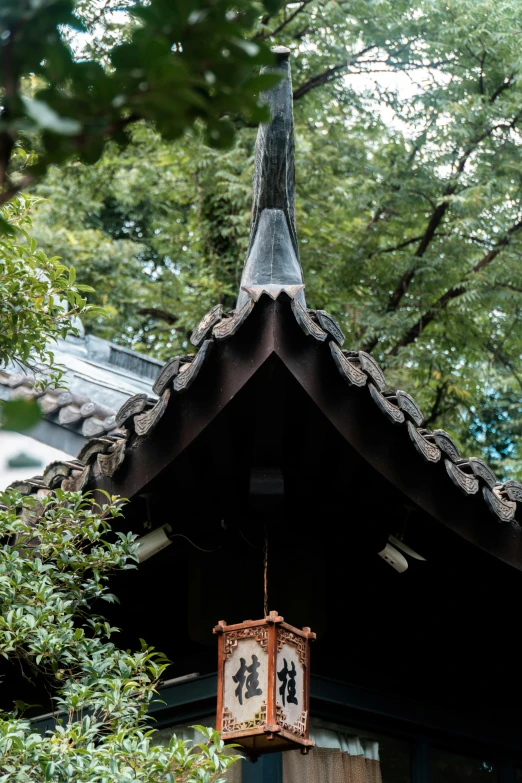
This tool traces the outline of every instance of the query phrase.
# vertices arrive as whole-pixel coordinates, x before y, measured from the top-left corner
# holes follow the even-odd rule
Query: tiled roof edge
[[[340,374],[348,385],[367,390],[380,412],[395,425],[407,428],[412,446],[427,463],[444,462],[449,479],[466,495],[480,494],[494,518],[501,523],[509,523],[518,527],[515,517],[519,503],[522,507],[522,483],[514,481],[499,482],[490,467],[480,458],[462,458],[458,448],[448,433],[440,429],[432,431],[423,426],[423,415],[415,400],[404,390],[387,390],[384,374],[375,360],[365,352],[343,350],[344,335],[335,320],[323,310],[315,311],[304,308],[296,299],[291,299],[291,308],[297,323],[308,338],[328,343],[332,358]],[[26,494],[60,486],[64,489],[80,490],[98,476],[113,476],[122,464],[127,450],[136,447],[157,426],[174,395],[185,393],[195,383],[214,343],[229,339],[238,331],[254,309],[255,299],[249,296],[248,302],[237,311],[224,312],[220,304],[215,306],[203,317],[193,333],[191,340],[200,349],[194,354],[174,357],[161,367],[153,389],[160,399],[154,400],[143,393],[130,397],[112,417],[110,430],[101,432],[86,442],[75,461],[53,463],[45,469],[44,474],[22,482],[15,482],[10,486]],[[30,396],[32,386],[26,379],[5,380],[5,372],[0,381],[16,388],[25,387],[22,396]],[[44,393],[58,397],[62,390]],[[69,405],[78,405],[78,401],[69,401]]]

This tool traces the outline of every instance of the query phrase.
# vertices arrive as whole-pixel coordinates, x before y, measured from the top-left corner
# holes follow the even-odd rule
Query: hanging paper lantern
[[[309,628],[298,629],[285,623],[284,618],[271,611],[263,620],[247,621],[232,626],[220,621],[213,631],[218,635],[218,697],[216,726],[225,741],[239,744],[253,759],[264,753],[301,748],[304,753],[314,743],[309,738],[309,720],[310,642],[316,638]]]

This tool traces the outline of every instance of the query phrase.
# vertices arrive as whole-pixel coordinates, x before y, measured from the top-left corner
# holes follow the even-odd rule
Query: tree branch
[[[394,252],[402,249],[406,247],[419,241],[423,237],[415,236],[400,243],[394,246],[376,250],[371,252],[368,257],[372,257],[381,254]]]
[[[148,316],[156,320],[162,320],[172,325],[178,321],[179,317],[171,313],[160,308],[150,307],[145,307],[137,309],[137,315],[143,315]]]
[[[449,206],[449,200],[445,200],[437,205],[431,216],[426,229],[415,252],[414,257],[418,259],[422,258],[430,245],[443,218]],[[388,312],[396,310],[402,298],[407,291],[418,269],[418,264],[414,264],[401,278],[398,284],[390,297],[387,308]],[[449,186],[443,195],[447,198],[454,193],[455,187]]]
[[[496,283],[494,287],[495,288],[503,289],[507,289],[517,293],[522,293],[522,286],[517,286],[513,284],[509,283]]]
[[[497,361],[504,365],[512,374],[521,389],[522,389],[522,379],[513,365],[511,361],[503,352],[498,350],[494,345],[490,343],[486,343],[485,347],[487,348]]]
[[[465,293],[466,289],[465,282],[473,275],[478,273],[491,264],[498,255],[510,242],[512,238],[522,227],[522,221],[518,221],[517,223],[510,227],[505,237],[501,240],[487,253],[477,262],[463,280],[458,285],[454,286],[441,295],[438,299],[417,321],[395,345],[388,353],[389,357],[397,355],[399,349],[414,342],[422,333],[426,328],[447,306],[451,301]]]
[[[455,194],[460,178],[464,171],[468,159],[481,143],[492,135],[498,129],[512,129],[522,114],[520,111],[509,123],[502,122],[488,128],[473,139],[461,156],[458,161],[453,178],[446,188],[443,195],[444,200],[440,202],[432,213],[425,232],[414,254],[416,261],[401,277],[396,287],[390,296],[387,307],[387,312],[392,312],[397,309],[403,297],[408,290],[419,268],[418,260],[422,258],[429,247],[450,205],[450,197]]]
[[[293,97],[294,101],[298,100],[313,89],[328,83],[336,79],[341,77],[348,68],[358,62],[361,57],[370,51],[376,49],[376,45],[371,45],[364,49],[355,56],[348,59],[344,62],[328,68],[323,71],[302,84],[293,93]]]
[[[313,89],[326,84],[344,75],[344,71],[348,68],[348,63],[343,63],[326,69],[322,72],[301,85],[293,92],[293,97],[294,101],[298,100]]]
[[[445,381],[437,387],[436,396],[429,415],[425,420],[423,426],[429,427],[429,426],[440,414],[440,409],[441,405],[447,385],[447,381]]]
[[[489,99],[490,103],[494,103],[501,94],[507,89],[511,87],[514,79],[515,73],[513,73],[508,77],[506,78],[492,94]]]
[[[303,0],[300,6],[285,19],[272,31],[264,33],[259,33],[254,36],[255,39],[261,40],[265,40],[278,34],[300,13],[301,13],[306,6],[310,4],[314,0]]]

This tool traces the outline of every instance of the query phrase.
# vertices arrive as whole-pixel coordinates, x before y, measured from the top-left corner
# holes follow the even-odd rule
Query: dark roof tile
[[[126,442],[123,438],[115,442],[111,447],[107,453],[100,453],[97,457],[97,462],[101,474],[105,476],[112,477],[122,464],[125,458]]]
[[[210,352],[212,345],[212,340],[205,340],[195,357],[188,365],[181,365],[178,373],[174,380],[173,385],[175,391],[179,393],[187,391],[196,379],[207,356]]]
[[[155,405],[148,410],[134,417],[134,427],[135,431],[138,436],[146,436],[156,426],[166,410],[171,394],[171,389],[166,389]]]
[[[345,336],[336,320],[324,310],[316,310],[315,313],[320,326],[342,347],[345,341]]]
[[[179,356],[175,356],[168,361],[160,370],[153,386],[154,393],[160,396],[171,383],[178,373],[180,366],[183,361],[188,359],[188,357]]]
[[[139,393],[126,400],[116,414],[115,421],[116,426],[126,426],[129,421],[132,422],[134,416],[143,412],[147,407],[151,407],[155,402],[144,393]]]
[[[486,484],[492,489],[498,484],[498,482],[493,472],[483,460],[476,458],[470,458],[469,463],[475,475],[483,479]]]
[[[522,504],[522,483],[512,480],[510,480],[505,482],[502,486],[510,500],[515,501]]]
[[[434,441],[433,433],[425,429],[415,427],[409,420],[407,423],[409,434],[417,450],[426,461],[431,462],[438,462],[441,457],[441,451]]]
[[[421,427],[424,421],[424,417],[421,410],[413,398],[409,394],[402,390],[397,390],[396,392],[397,402],[399,406],[411,419],[416,426]]]
[[[304,333],[309,336],[321,342],[325,341],[328,337],[328,333],[318,325],[311,315],[313,311],[309,311],[304,307],[300,303],[297,299],[291,299],[291,307],[297,322]]]
[[[190,341],[195,347],[199,347],[214,327],[214,326],[220,322],[223,316],[223,308],[222,304],[217,304],[206,313],[201,320],[192,333]]]
[[[517,504],[514,501],[504,500],[500,497],[499,491],[495,488],[491,489],[487,486],[483,486],[482,491],[487,504],[490,509],[497,518],[502,522],[509,522],[514,519]]]
[[[334,341],[329,341],[330,350],[335,363],[340,373],[346,382],[350,385],[354,385],[360,387],[365,385],[367,381],[367,375],[361,370],[357,364],[348,357]]]
[[[368,386],[371,396],[379,408],[393,424],[402,424],[405,419],[404,413],[396,403],[396,396],[392,395],[384,396],[371,381]]]
[[[468,495],[477,494],[479,487],[479,482],[466,461],[462,461],[463,464],[457,465],[449,459],[445,458],[444,463],[449,476],[457,487],[463,492]],[[466,470],[464,466],[468,466]]]
[[[460,451],[449,434],[443,430],[438,429],[433,432],[435,442],[444,453],[455,463],[461,459]]]
[[[373,357],[372,357],[367,353],[363,351],[358,351],[358,357],[361,368],[373,381],[377,387],[381,392],[386,386],[386,382],[385,377],[380,367]]]
[[[237,311],[233,311],[232,315],[224,318],[213,328],[212,333],[213,337],[218,341],[228,339],[235,334],[253,310],[254,304],[254,300],[249,297],[245,304]]]

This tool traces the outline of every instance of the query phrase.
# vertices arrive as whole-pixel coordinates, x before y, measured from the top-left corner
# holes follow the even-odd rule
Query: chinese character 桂
[[[232,678],[234,682],[238,683],[235,693],[241,705],[243,704],[242,693],[244,684],[245,684],[247,666],[244,658],[240,658],[240,667],[236,674]]]
[[[298,701],[296,695],[296,674],[297,674],[294,662],[291,662],[291,669],[289,669],[286,659],[283,659],[284,665],[282,669],[277,673],[279,681],[282,683],[279,692],[282,698],[283,707],[287,702],[297,705]]]
[[[240,658],[240,667],[236,673],[232,678],[237,685],[235,692],[240,704],[243,705],[243,689],[246,684],[245,698],[250,698],[258,695],[262,695],[262,689],[259,688],[259,678],[258,671],[260,664],[257,656],[253,653],[251,665],[247,667],[245,658]]]
[[[252,656],[252,664],[247,669],[249,676],[247,677],[246,684],[247,689],[245,695],[247,699],[257,695],[262,695],[262,689],[259,688],[259,677],[257,671],[260,667],[260,664],[257,657],[254,653]]]

